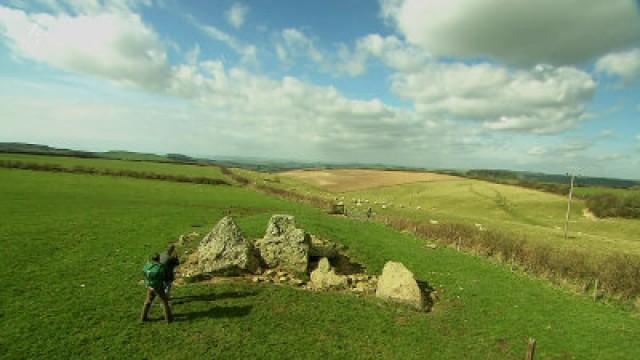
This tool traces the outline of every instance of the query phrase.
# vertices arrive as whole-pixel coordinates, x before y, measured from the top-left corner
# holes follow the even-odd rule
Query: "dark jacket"
[[[171,282],[175,280],[175,269],[179,264],[179,260],[177,256],[169,256],[168,252],[163,252],[160,256],[160,263],[164,265],[165,269],[165,276],[167,282]]]

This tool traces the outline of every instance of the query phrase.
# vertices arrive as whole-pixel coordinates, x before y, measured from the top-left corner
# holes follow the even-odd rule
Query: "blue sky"
[[[505,3],[501,0],[407,0],[302,2],[298,1],[48,0],[0,0],[0,141],[21,141],[92,150],[121,149],[161,153],[175,152],[203,156],[234,156],[316,161],[375,163],[444,168],[500,168],[562,173],[570,171],[586,175],[640,178],[640,13],[636,0],[547,0]]]

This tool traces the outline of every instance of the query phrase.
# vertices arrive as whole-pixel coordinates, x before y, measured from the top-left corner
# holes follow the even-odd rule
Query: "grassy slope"
[[[0,153],[0,160],[5,160],[20,161],[28,163],[47,164],[54,164],[70,168],[77,166],[92,167],[98,169],[121,170],[134,170],[140,172],[147,172],[165,175],[182,175],[195,177],[199,176],[218,179],[223,177],[220,168],[213,166],[183,165],[179,164],[149,162],[122,160],[100,159],[92,159],[69,157],[64,157],[33,155],[11,154],[6,154]]]
[[[344,196],[346,203],[350,205],[353,198],[390,202],[395,205],[386,210],[379,206],[371,205],[376,213],[381,216],[387,214],[400,216],[423,221],[433,220],[474,224],[479,223],[489,228],[524,234],[531,240],[548,243],[558,248],[580,248],[600,255],[614,251],[626,253],[640,254],[640,240],[637,236],[640,231],[640,221],[630,219],[610,218],[594,221],[583,216],[584,201],[574,199],[570,223],[570,238],[564,242],[563,231],[566,208],[566,197],[514,186],[497,184],[477,180],[426,182],[368,189],[359,191],[333,194],[289,178],[278,176],[280,183],[269,184],[295,190],[301,193],[332,198],[338,196]],[[366,211],[367,204],[361,208]],[[422,209],[416,210],[419,205]]]
[[[526,278],[483,260],[447,249],[426,250],[419,239],[392,231],[380,225],[330,217],[316,210],[271,198],[245,189],[118,178],[0,169],[0,219],[0,239],[4,254],[0,269],[2,292],[0,299],[0,358],[98,358],[292,358],[425,358],[436,359],[485,358],[522,358],[527,336],[538,338],[540,358],[632,359],[640,356],[640,322],[619,308],[600,304],[553,289],[544,282]],[[141,266],[147,254],[162,247],[170,240],[202,223],[207,230],[228,207],[237,215],[240,225],[250,237],[260,236],[270,215],[277,212],[293,213],[307,230],[347,244],[351,252],[376,273],[389,258],[402,261],[421,279],[427,279],[443,293],[443,299],[432,314],[420,314],[349,295],[311,293],[288,288],[242,285],[188,285],[175,290],[177,322],[168,327],[160,321],[141,326],[136,323],[144,293],[138,283]],[[161,310],[156,305],[152,312],[157,319]]]
[[[567,247],[580,248],[599,253],[607,253],[613,250],[640,254],[640,240],[637,236],[640,231],[640,221],[623,219],[606,219],[594,221],[583,216],[584,202],[575,200],[572,209],[570,227],[570,238],[564,242],[563,230],[566,207],[566,198],[559,196],[513,186],[496,184],[473,180],[458,182],[424,183],[386,188],[346,194],[349,196],[382,199],[407,206],[403,209],[394,208],[391,212],[399,213],[406,217],[475,223],[479,223],[491,228],[523,233],[533,240],[546,242],[560,248]],[[423,210],[417,211],[415,206],[422,206]]]

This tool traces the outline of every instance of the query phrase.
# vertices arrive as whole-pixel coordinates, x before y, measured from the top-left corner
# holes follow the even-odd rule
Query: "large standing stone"
[[[247,272],[255,272],[257,268],[258,262],[253,253],[253,247],[251,243],[244,238],[239,228],[231,217],[227,216],[220,220],[208,235],[204,237],[199,246],[198,251],[198,267],[201,272],[218,274],[231,275]]]
[[[378,279],[376,292],[376,296],[383,299],[406,304],[411,306],[419,310],[423,310],[425,306],[424,296],[415,279],[413,273],[408,270],[404,265],[398,262],[389,261],[384,266],[382,274]]]
[[[267,267],[272,268],[280,268],[297,272],[306,272],[308,265],[308,256],[310,245],[310,235],[303,230],[295,228],[295,217],[286,215],[273,215],[270,220],[264,238],[257,240],[255,245],[258,250],[261,257]]]
[[[340,275],[335,274],[335,270],[331,268],[330,264],[327,258],[325,257],[320,260],[317,268],[310,274],[311,287],[317,289],[342,289],[347,287],[348,283],[346,276]]]

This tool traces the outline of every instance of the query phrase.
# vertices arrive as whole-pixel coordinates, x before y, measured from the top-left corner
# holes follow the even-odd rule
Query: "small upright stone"
[[[329,262],[327,258],[322,258],[318,264],[318,267],[311,273],[310,278],[310,285],[315,289],[342,289],[347,287],[348,285],[347,277],[342,275],[337,275],[331,267]]]
[[[425,301],[424,296],[415,279],[413,273],[408,270],[402,263],[389,261],[385,265],[383,269],[382,275],[378,278],[377,283],[376,296],[383,299],[405,304],[413,307],[418,310],[425,310]]]

